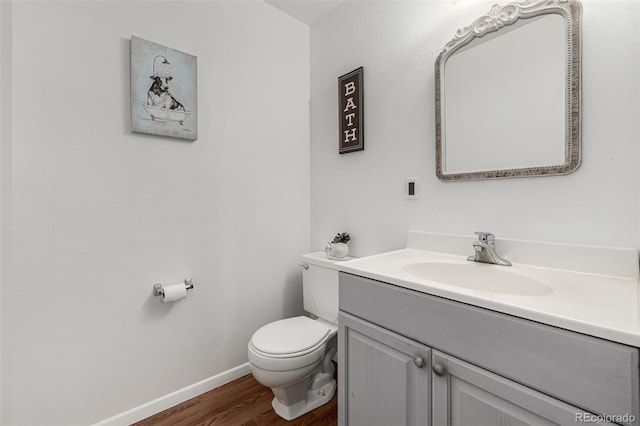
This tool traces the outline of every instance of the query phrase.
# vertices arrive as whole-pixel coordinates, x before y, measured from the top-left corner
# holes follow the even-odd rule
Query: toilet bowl
[[[251,372],[256,380],[262,384],[271,388],[275,396],[271,405],[277,414],[287,420],[292,420],[324,404],[332,399],[336,388],[333,360],[337,350],[338,272],[335,268],[335,260],[328,260],[325,253],[314,253],[303,256],[303,297],[305,310],[319,318],[313,319],[301,316],[279,320],[265,325],[254,333],[248,345],[248,356]]]
[[[319,320],[315,321],[306,317],[300,316],[270,323],[255,332],[249,344],[248,355],[252,373],[257,381],[271,388],[275,396],[272,405],[276,413],[287,420],[292,420],[328,402],[333,396],[336,386],[332,361],[336,351],[337,326]]]

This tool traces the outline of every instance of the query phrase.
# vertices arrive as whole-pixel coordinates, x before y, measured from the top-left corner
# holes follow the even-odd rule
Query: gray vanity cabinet
[[[339,373],[346,373],[346,377],[338,378],[339,382],[348,383],[348,390],[339,406],[344,419],[342,424],[376,426],[430,425],[431,350],[427,347],[346,314],[340,314],[340,340],[339,348],[346,348],[341,352],[340,359],[349,369],[339,369]]]
[[[378,281],[340,272],[339,302],[338,415],[339,426],[387,426],[420,425],[446,426],[573,425],[582,423],[599,424],[595,415],[628,415],[618,424],[640,426],[640,349],[414,291]]]
[[[578,408],[521,385],[473,365],[434,350],[433,355],[434,372],[433,377],[433,425],[463,426],[498,425],[505,426],[528,425],[532,426],[569,425],[579,424],[576,418],[576,413],[589,414]],[[611,423],[588,422],[595,425],[606,425]]]

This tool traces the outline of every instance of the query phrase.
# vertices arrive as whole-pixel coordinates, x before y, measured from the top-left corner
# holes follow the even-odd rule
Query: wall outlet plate
[[[407,200],[417,200],[419,197],[419,180],[416,176],[412,178],[405,178],[405,195]]]

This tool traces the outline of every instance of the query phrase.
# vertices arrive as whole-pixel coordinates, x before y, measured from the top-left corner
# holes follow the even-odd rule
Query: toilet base
[[[275,412],[281,417],[288,421],[292,420],[305,414],[323,405],[328,402],[333,398],[336,388],[336,381],[332,379],[331,381],[318,389],[307,391],[306,398],[290,406],[286,406],[279,401],[275,396],[272,402],[272,406]]]

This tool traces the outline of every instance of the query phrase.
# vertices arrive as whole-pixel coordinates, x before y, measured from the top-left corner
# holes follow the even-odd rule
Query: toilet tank
[[[328,259],[324,252],[309,253],[302,256],[303,274],[303,298],[305,311],[331,323],[338,324],[338,280],[339,274],[335,264],[341,261]]]

